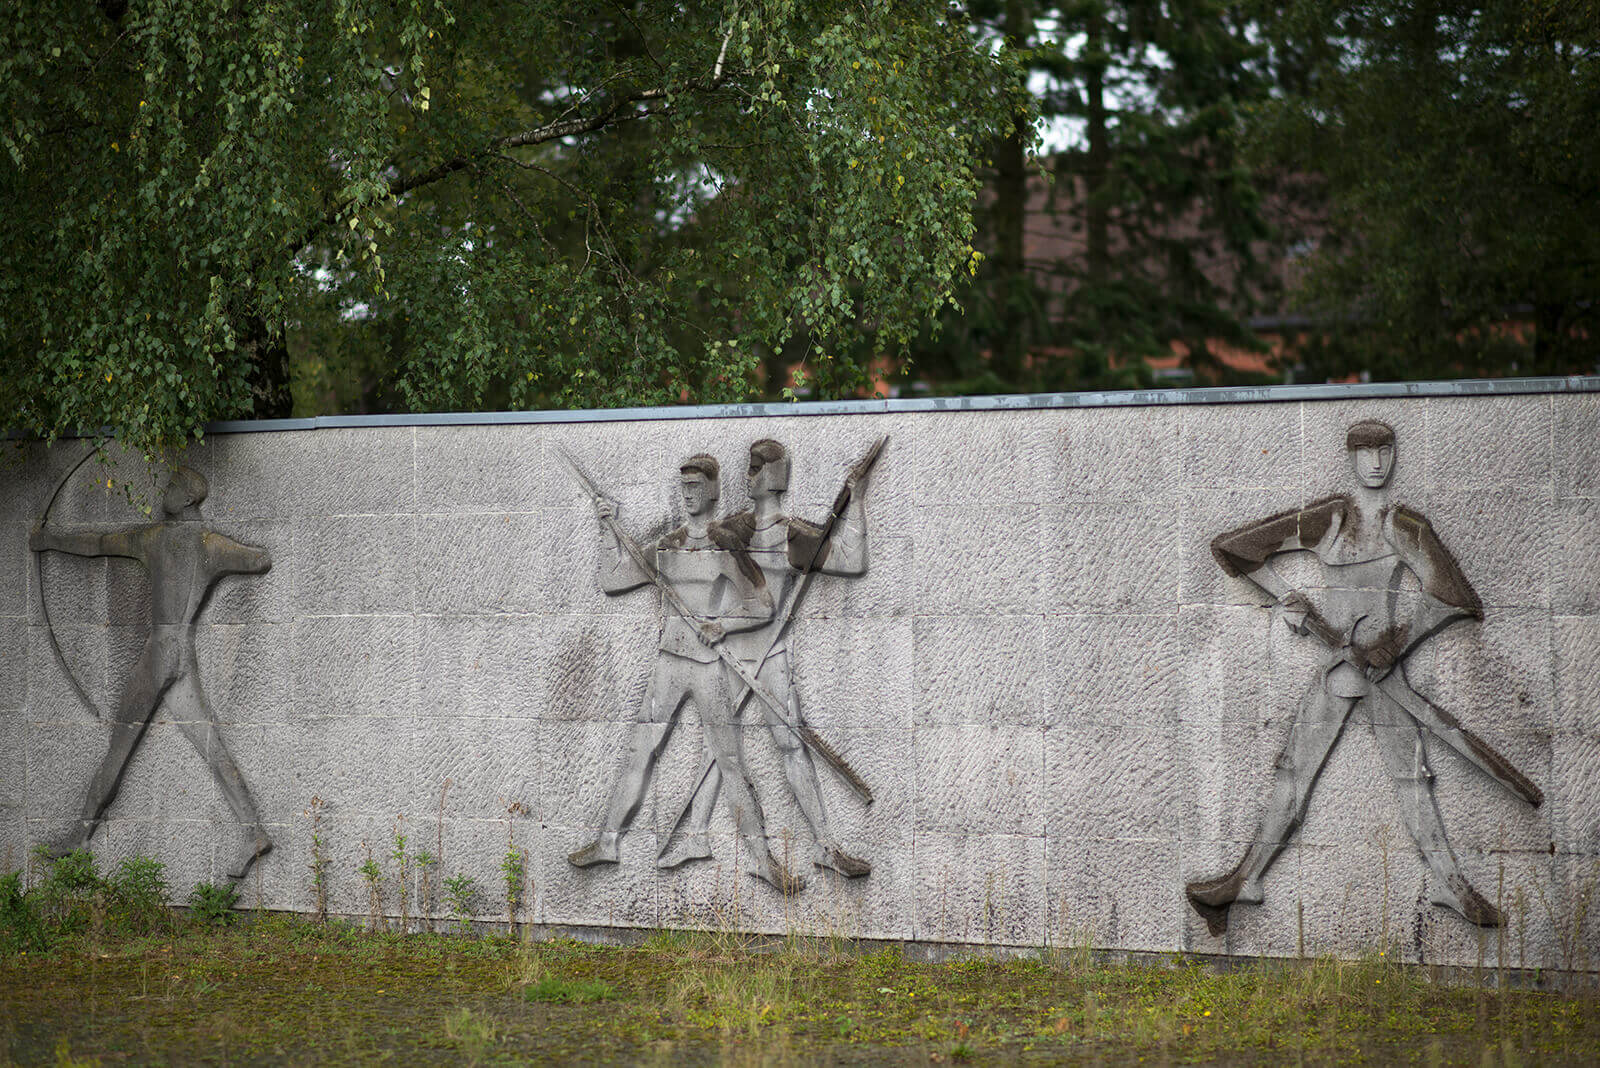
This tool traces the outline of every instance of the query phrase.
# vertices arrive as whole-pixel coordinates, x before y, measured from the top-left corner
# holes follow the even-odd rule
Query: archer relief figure
[[[752,666],[759,681],[782,702],[786,715],[764,704],[765,719],[782,758],[787,782],[814,835],[814,864],[850,877],[866,876],[871,870],[870,862],[847,853],[828,827],[823,810],[819,779],[809,748],[824,745],[804,723],[793,681],[794,668],[786,631],[812,574],[852,577],[863,575],[867,568],[867,541],[863,496],[858,487],[882,448],[882,439],[850,474],[829,518],[822,527],[783,513],[781,496],[788,490],[792,464],[784,446],[770,438],[755,442],[749,449],[748,488],[753,507],[718,524],[757,561],[775,598],[787,610],[764,625],[729,637],[729,644],[740,659]],[[722,777],[715,763],[707,760],[686,807],[690,826],[680,845],[669,852],[670,832],[658,862],[663,868],[710,856],[709,826]],[[864,786],[853,772],[845,772],[848,781],[864,791]],[[830,748],[827,758],[842,764]]]
[[[1286,744],[1275,764],[1275,785],[1254,838],[1236,867],[1221,878],[1187,884],[1186,895],[1213,935],[1225,933],[1232,904],[1261,902],[1263,876],[1303,820],[1312,788],[1353,709],[1362,707],[1375,735],[1380,755],[1399,795],[1401,816],[1430,871],[1429,899],[1482,926],[1499,926],[1500,912],[1469,884],[1448,842],[1437,806],[1424,745],[1428,734],[1450,746],[1513,793],[1537,807],[1544,795],[1499,753],[1409,686],[1404,660],[1423,641],[1457,620],[1484,618],[1479,597],[1423,515],[1387,499],[1386,488],[1395,463],[1396,437],[1388,424],[1368,420],[1350,426],[1345,442],[1357,483],[1354,494],[1332,496],[1221,535],[1212,542],[1213,555],[1228,574],[1247,579],[1273,597],[1284,620],[1297,635],[1312,637],[1326,648],[1322,664],[1300,704]],[[1297,551],[1313,552],[1325,569],[1319,603],[1289,586],[1271,565],[1274,555]]]
[[[619,861],[619,842],[643,801],[653,771],[684,705],[692,698],[701,718],[707,750],[729,786],[728,804],[747,853],[748,871],[788,895],[804,886],[771,852],[760,805],[744,764],[734,711],[733,685],[755,681],[725,643],[728,635],[758,628],[772,617],[775,606],[761,571],[742,548],[734,544],[710,521],[720,494],[719,464],[704,453],[685,460],[680,471],[680,492],[687,516],[685,525],[660,538],[652,553],[643,549],[618,523],[616,503],[604,497],[569,459],[569,465],[591,495],[605,540],[599,559],[599,582],[604,592],[615,596],[654,582],[661,591],[664,622],[644,701],[634,724],[623,771],[611,791],[600,836],[568,857],[578,867]]]
[[[241,880],[253,862],[273,848],[242,774],[224,744],[215,713],[201,684],[195,646],[196,620],[214,584],[225,574],[262,574],[272,566],[269,552],[231,540],[202,523],[199,507],[209,492],[205,478],[189,468],[177,467],[169,475],[159,502],[164,518],[158,522],[109,532],[49,530],[42,519],[30,535],[29,546],[36,554],[51,550],[86,557],[115,556],[138,560],[149,574],[152,594],[151,632],[112,713],[113,727],[109,748],[92,778],[76,824],[66,836],[46,846],[50,857],[61,857],[87,843],[115,799],[130,760],[154,713],[162,706],[198,750],[241,829],[241,841],[228,863],[227,876]]]

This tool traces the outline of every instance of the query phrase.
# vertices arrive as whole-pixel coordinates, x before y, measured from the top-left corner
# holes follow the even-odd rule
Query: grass
[[[1381,957],[1355,962],[1262,963],[1221,972],[1179,959],[1157,965],[1099,965],[1085,955],[1052,953],[1018,960],[969,959],[939,964],[912,962],[893,949],[860,954],[841,944],[751,940],[720,934],[661,933],[634,947],[372,931],[269,915],[250,923],[212,930],[193,924],[142,936],[111,936],[88,929],[49,948],[0,956],[0,1063],[440,1063],[830,1063],[1039,1061],[1315,1063],[1375,1062],[1492,1065],[1600,1062],[1600,1006],[1592,997],[1436,984],[1422,971],[1389,965]]]

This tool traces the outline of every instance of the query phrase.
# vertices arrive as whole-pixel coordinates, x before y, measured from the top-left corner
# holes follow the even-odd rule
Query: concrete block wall
[[[471,425],[399,425],[213,434],[182,458],[211,481],[203,516],[223,534],[274,554],[269,574],[223,578],[199,621],[201,678],[276,846],[242,886],[247,903],[310,911],[312,834],[324,841],[332,911],[365,914],[368,889],[356,870],[369,851],[385,868],[384,910],[398,915],[394,836],[437,855],[433,898],[407,910],[442,916],[439,882],[459,872],[478,880],[480,916],[505,915],[501,862],[510,843],[528,852],[528,920],[557,925],[716,927],[928,941],[1263,955],[1358,954],[1384,941],[1410,961],[1595,969],[1600,957],[1600,392],[1353,398],[1332,390],[1324,400]],[[599,529],[588,501],[557,459],[567,449],[620,505],[621,521],[643,539],[678,523],[677,463],[697,451],[722,460],[724,515],[746,506],[742,474],[751,441],[776,437],[794,458],[789,513],[822,518],[850,464],[880,434],[891,438],[866,490],[871,566],[864,578],[820,577],[791,633],[798,691],[807,720],[861,770],[878,797],[870,808],[820,767],[828,819],[847,847],[875,866],[863,880],[819,872],[789,900],[741,872],[730,819],[713,822],[717,859],[659,872],[653,859],[702,758],[697,712],[685,710],[616,866],[578,870],[565,857],[594,834],[644,692],[661,617],[653,590],[608,598],[595,584]],[[1503,938],[1428,902],[1428,879],[1359,706],[1322,773],[1303,826],[1265,878],[1263,904],[1235,906],[1227,935],[1214,938],[1184,898],[1184,883],[1227,871],[1255,831],[1296,706],[1319,661],[1313,642],[1276,625],[1255,588],[1220,571],[1208,546],[1217,533],[1351,486],[1344,430],[1365,417],[1389,421],[1399,437],[1393,496],[1426,514],[1484,600],[1485,620],[1459,622],[1420,647],[1407,665],[1412,683],[1507,755],[1547,796],[1532,810],[1436,741],[1427,748],[1444,825],[1468,878],[1508,916]],[[85,444],[6,446],[0,498],[0,868],[17,868],[73,819],[110,731],[76,696],[51,651],[27,533]],[[179,898],[198,880],[220,879],[239,833],[199,754],[159,709],[92,848],[105,865],[138,852],[162,859]],[[100,709],[116,702],[147,629],[148,593],[138,564],[44,554],[48,617],[66,660]],[[126,526],[143,516],[107,479],[149,485],[143,465],[125,457],[107,471],[91,461],[59,492],[52,526]],[[803,860],[810,840],[768,731],[752,716],[745,749],[777,853]]]

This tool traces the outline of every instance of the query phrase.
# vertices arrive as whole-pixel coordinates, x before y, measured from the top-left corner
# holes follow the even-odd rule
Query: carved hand
[[[1296,590],[1286,595],[1280,602],[1283,619],[1291,631],[1301,636],[1309,635],[1310,631],[1306,624],[1307,617],[1316,611],[1305,595]]]
[[[595,512],[598,519],[603,523],[615,519],[618,513],[618,508],[615,502],[603,497],[595,499]]]
[[[708,646],[714,646],[725,638],[726,632],[723,626],[715,620],[702,620],[696,625],[701,640]]]

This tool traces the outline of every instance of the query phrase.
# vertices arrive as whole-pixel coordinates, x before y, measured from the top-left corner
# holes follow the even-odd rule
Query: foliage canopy
[[[0,281],[0,385],[12,428],[45,436],[108,425],[145,452],[174,447],[212,418],[289,414],[291,394],[323,396],[322,409],[523,407],[736,400],[748,396],[760,357],[803,364],[819,393],[844,393],[864,382],[867,355],[838,353],[834,342],[863,324],[882,348],[904,344],[945,302],[974,264],[972,212],[980,153],[1027,101],[1005,57],[936,0],[769,0],[691,5],[635,0],[575,11],[565,0],[526,0],[518,5],[294,0],[243,6],[196,0],[23,0],[0,27],[0,237],[9,259]],[[290,382],[290,351],[316,354]]]
[[[1378,378],[1594,372],[1600,345],[1600,45],[1600,5],[1593,0],[1295,0],[1268,7],[1262,30],[1287,78],[1287,91],[1257,115],[1252,131],[1265,159],[1320,176],[1328,196],[1327,232],[1312,262],[1306,306],[1329,325],[1346,324],[1307,358],[1314,376],[1360,367]]]

